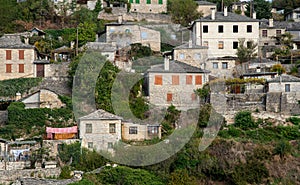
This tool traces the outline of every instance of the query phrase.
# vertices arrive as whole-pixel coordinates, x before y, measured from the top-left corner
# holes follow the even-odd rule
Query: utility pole
[[[76,29],[76,57],[78,54],[78,26]]]

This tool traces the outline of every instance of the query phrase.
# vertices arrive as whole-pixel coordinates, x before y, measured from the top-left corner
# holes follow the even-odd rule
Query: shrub
[[[234,125],[237,127],[241,127],[240,128],[245,130],[248,129],[253,128],[257,128],[258,126],[258,125],[253,119],[251,115],[251,112],[247,111],[242,111],[237,113],[234,119],[235,121]]]
[[[283,141],[279,141],[276,145],[274,150],[274,154],[276,155],[280,155],[280,158],[282,158],[287,155],[291,153],[292,149],[292,147],[290,143],[288,141],[284,140]]]
[[[62,167],[61,172],[59,176],[60,179],[68,179],[72,178],[71,174],[71,170],[70,166],[65,165],[67,166]]]
[[[300,118],[296,117],[291,117],[286,120],[290,122],[291,122],[295,125],[299,125],[300,123]]]
[[[234,127],[230,126],[228,129],[228,134],[233,137],[240,137],[242,133],[242,131]]]

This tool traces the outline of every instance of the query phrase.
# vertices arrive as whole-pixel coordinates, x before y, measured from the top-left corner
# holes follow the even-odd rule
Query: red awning
[[[78,132],[77,127],[77,126],[72,126],[74,127],[59,128],[46,127],[46,131],[47,135],[48,133],[63,134],[72,133],[76,133]]]

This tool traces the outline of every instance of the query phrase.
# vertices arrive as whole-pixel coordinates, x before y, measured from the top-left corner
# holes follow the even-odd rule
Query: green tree
[[[276,72],[280,75],[286,72],[286,69],[280,64],[276,64],[272,66],[271,70],[272,72]]]
[[[192,0],[169,0],[168,5],[168,9],[169,13],[172,17],[172,19],[174,23],[178,23],[184,26],[188,26],[188,24],[202,16],[203,15],[196,11],[198,6],[196,2]]]
[[[234,121],[234,126],[239,127],[242,129],[246,130],[247,129],[253,128],[257,128],[258,125],[257,124],[253,119],[251,113],[252,112],[246,111],[242,111],[238,112],[235,116]]]
[[[88,42],[94,42],[96,39],[96,24],[91,22],[84,22],[79,24],[77,30],[78,28],[78,42],[79,48]],[[72,40],[75,41],[77,37],[77,33],[75,31],[71,37]]]
[[[251,4],[249,1],[246,7],[246,11],[245,14],[250,18],[251,6],[252,5],[252,12],[255,11],[257,19],[263,19],[263,18],[267,19],[271,18],[272,14],[271,13],[271,8],[272,10],[271,3],[269,1],[263,0],[253,0]]]
[[[257,45],[258,44],[253,42],[255,41],[251,41],[253,40],[247,42],[247,46],[245,46],[245,39],[239,39],[239,46],[238,46],[236,54],[238,58],[238,61],[242,63],[247,62],[252,59],[256,57],[257,55],[256,51]]]

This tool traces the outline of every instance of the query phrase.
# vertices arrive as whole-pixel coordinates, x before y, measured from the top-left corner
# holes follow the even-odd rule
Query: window
[[[202,85],[202,76],[200,75],[196,75],[195,78],[195,85]]]
[[[285,84],[285,92],[290,92],[290,84]]]
[[[224,49],[224,42],[223,41],[219,41],[218,44],[218,49]]]
[[[192,101],[196,101],[197,99],[197,95],[194,93],[191,94],[191,99]]]
[[[24,50],[19,50],[19,58],[20,60],[24,60]]]
[[[223,25],[219,25],[218,27],[218,31],[219,33],[223,33]]]
[[[233,25],[233,33],[238,33],[238,25]]]
[[[125,33],[130,33],[130,29],[125,29]]]
[[[167,93],[167,102],[171,102],[173,99],[173,94],[171,93]]]
[[[112,123],[113,124],[109,124],[109,133],[116,133],[116,124]]]
[[[130,127],[129,128],[129,134],[137,134],[137,127],[132,126]]]
[[[276,36],[280,36],[281,34],[281,30],[276,30]]]
[[[264,43],[265,46],[268,46],[268,43]]]
[[[163,0],[158,0],[158,4],[163,4]]]
[[[114,33],[115,32],[115,28],[110,28],[109,31],[110,29],[110,33]]]
[[[196,53],[194,56],[194,59],[199,60],[201,59],[201,54],[200,53]]]
[[[182,53],[180,53],[179,56],[180,59],[185,59],[185,55]]]
[[[147,2],[147,4],[151,4],[151,0],[147,0],[146,4]]]
[[[133,0],[130,0],[130,3],[133,3]]]
[[[88,148],[91,148],[89,149],[93,148],[93,142],[88,142]]]
[[[246,45],[247,43],[247,48],[250,48],[252,44],[252,42],[251,41],[247,41]]]
[[[140,0],[135,0],[135,3],[138,4],[140,3]]]
[[[141,35],[142,39],[147,39],[147,32],[142,32]]]
[[[172,85],[179,85],[179,76],[177,75],[172,75]]]
[[[252,31],[252,25],[247,25],[247,33],[251,33]]]
[[[207,47],[209,46],[209,45],[208,41],[204,41],[203,45]]]
[[[155,75],[155,80],[154,84],[157,85],[162,85],[162,75]]]
[[[92,124],[86,124],[86,133],[92,133]]]
[[[217,62],[213,62],[213,69],[218,69],[218,63]]]
[[[228,69],[228,63],[226,62],[222,62],[222,69]]]
[[[24,73],[24,64],[19,64],[19,73]]]
[[[11,60],[12,58],[11,52],[13,51],[10,50],[6,50],[6,60]]]
[[[191,75],[187,75],[186,78],[186,84],[188,85],[192,84],[193,76]]]
[[[268,35],[268,34],[267,30],[262,30],[262,37],[267,37]]]
[[[233,49],[237,49],[238,47],[238,43],[239,42],[235,41],[233,43]]]
[[[148,129],[148,135],[152,135],[160,133],[159,132],[159,130],[157,126],[148,126],[147,131]]]
[[[12,64],[6,64],[6,73],[11,73],[12,71]]]
[[[113,143],[112,142],[108,142],[108,149],[112,149],[113,147]]]
[[[203,25],[203,33],[208,33],[208,26],[207,25]]]

